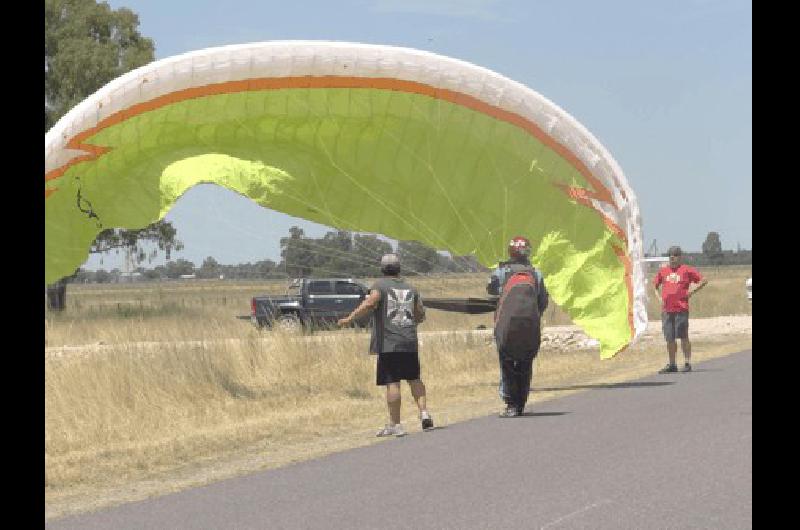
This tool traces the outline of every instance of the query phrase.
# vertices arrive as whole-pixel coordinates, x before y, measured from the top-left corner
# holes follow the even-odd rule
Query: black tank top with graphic
[[[414,320],[414,308],[419,296],[418,291],[402,279],[389,277],[379,279],[371,286],[371,290],[378,290],[381,295],[380,303],[373,314],[373,323],[370,347],[371,353],[410,352],[418,352],[417,324]]]

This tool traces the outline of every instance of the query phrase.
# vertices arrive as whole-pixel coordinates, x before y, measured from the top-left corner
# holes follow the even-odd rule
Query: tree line
[[[113,283],[129,280],[147,281],[177,279],[188,276],[200,279],[272,279],[310,277],[374,277],[380,275],[380,258],[384,253],[396,252],[400,257],[405,275],[480,272],[488,272],[473,256],[448,256],[416,241],[398,241],[396,248],[389,242],[371,234],[361,234],[344,231],[330,231],[320,238],[307,237],[300,227],[291,227],[288,236],[280,239],[281,259],[277,262],[270,259],[232,265],[221,264],[211,255],[198,266],[186,259],[169,260],[166,264],[150,268],[138,266],[133,276],[127,275],[116,269],[109,271],[101,269],[95,271],[80,269],[69,279],[73,283]]]
[[[199,279],[217,279],[262,280],[307,277],[349,277],[364,278],[380,276],[379,258],[385,253],[397,252],[401,259],[404,275],[489,272],[471,256],[449,256],[416,241],[399,241],[396,247],[373,234],[362,234],[339,230],[327,232],[320,238],[307,237],[302,229],[297,226],[290,228],[288,236],[280,239],[281,259],[276,261],[270,259],[237,264],[221,264],[212,256],[207,257],[199,266],[186,259],[171,260],[164,264],[152,268],[138,267],[132,279],[117,269],[111,271],[79,269],[70,281],[80,283],[114,283],[131,279],[142,281],[169,280],[189,276]],[[683,252],[683,262],[693,266],[752,265],[752,250],[723,250],[718,232],[710,232],[703,244],[701,252]]]
[[[700,252],[688,252],[684,249],[682,254],[683,262],[689,265],[698,267],[711,266],[752,265],[752,250],[745,250],[737,248],[737,250],[723,250],[720,235],[717,231],[710,231],[704,241]],[[668,252],[662,252],[661,256],[666,257]]]

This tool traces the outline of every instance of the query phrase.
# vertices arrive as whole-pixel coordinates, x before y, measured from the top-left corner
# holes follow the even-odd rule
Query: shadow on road
[[[558,387],[553,387],[531,388],[530,392],[537,391],[552,391],[567,390],[590,389],[606,389],[625,388],[656,387],[670,385],[674,384],[673,380],[664,382],[632,382],[610,383],[606,384],[602,383],[582,385],[577,385]]]

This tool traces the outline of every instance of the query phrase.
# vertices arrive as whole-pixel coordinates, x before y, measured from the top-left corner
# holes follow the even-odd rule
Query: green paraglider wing
[[[244,195],[267,208],[340,229],[380,233],[396,239],[413,240],[458,255],[472,254],[487,267],[504,259],[508,239],[520,233],[530,238],[537,250],[531,261],[543,272],[550,295],[590,335],[601,341],[601,355],[608,358],[629,344],[646,326],[638,205],[620,169],[598,141],[565,112],[535,92],[486,69],[417,50],[356,44],[315,42],[272,42],[204,50],[152,63],[108,84],[61,119],[45,137],[46,284],[68,275],[86,260],[91,242],[103,228],[141,228],[163,217],[186,190],[200,183],[214,183]]]

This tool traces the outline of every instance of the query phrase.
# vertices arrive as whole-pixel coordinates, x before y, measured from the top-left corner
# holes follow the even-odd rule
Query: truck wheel
[[[296,315],[292,314],[283,314],[277,319],[275,327],[280,330],[289,333],[298,333],[302,328],[302,324],[300,320]]]

